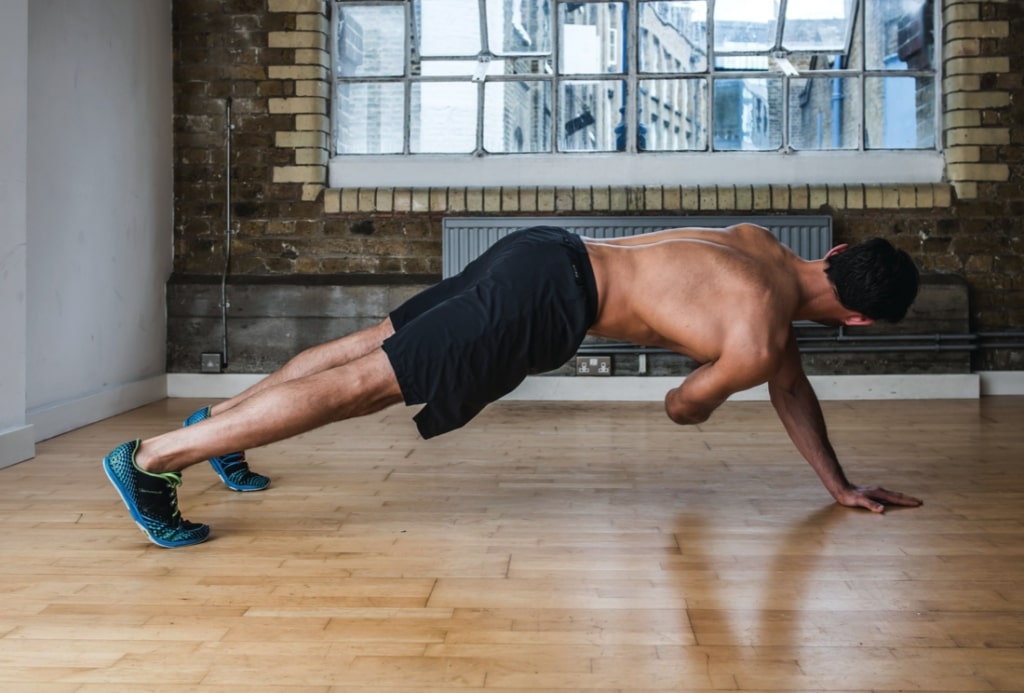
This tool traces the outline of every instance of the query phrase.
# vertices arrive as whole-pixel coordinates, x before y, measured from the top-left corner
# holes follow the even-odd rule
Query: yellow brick
[[[498,187],[488,187],[483,189],[483,212],[502,212],[502,188]]]
[[[447,207],[447,188],[431,188],[429,191],[429,200],[430,211],[439,212],[445,211]]]
[[[951,164],[946,167],[947,177],[953,181],[1007,181],[1009,177],[1009,167],[1004,164],[991,163],[993,164]]]
[[[326,99],[307,97],[302,98],[272,98],[268,100],[268,105],[270,113],[275,114],[303,113],[324,114],[327,112],[326,105]]]
[[[306,183],[308,184],[303,184],[301,198],[303,201],[312,202],[319,198],[321,192],[325,190],[324,184],[314,183]]]
[[[946,75],[998,73],[1006,73],[1010,70],[1009,58],[1003,57],[987,57],[983,58],[954,58],[946,61],[944,69]]]
[[[400,188],[394,190],[393,197],[393,211],[398,212],[410,212],[412,208],[412,191],[408,188]]]
[[[936,207],[943,208],[949,208],[952,204],[952,188],[950,185],[942,184],[936,184],[933,188],[934,202]]]
[[[958,111],[952,111],[944,114],[943,118],[944,128],[948,129],[966,127],[979,127],[981,124],[981,114],[975,110],[960,110]]]
[[[946,26],[958,21],[971,21],[978,20],[980,16],[979,2],[958,2],[955,0],[947,0],[944,6],[943,13],[943,22]]]
[[[318,65],[327,68],[331,65],[329,53],[325,50],[313,49],[296,49],[295,54],[294,63],[298,65]]]
[[[281,66],[268,66],[268,78],[278,80],[321,80],[326,81],[329,77],[329,73],[327,69],[323,67],[310,65],[296,66],[298,65],[285,65]]]
[[[555,205],[555,190],[550,187],[538,188],[537,201],[537,207],[538,211],[554,211]]]
[[[502,187],[501,202],[501,208],[503,212],[519,211],[519,192],[517,188],[513,187]]]
[[[384,212],[390,212],[393,210],[394,202],[394,190],[391,188],[378,188],[376,191],[376,196],[375,207],[377,211]]]
[[[943,153],[947,165],[955,163],[976,163],[980,161],[981,155],[980,147],[976,146],[957,146],[953,147],[946,147]]]
[[[287,13],[320,13],[326,11],[326,3],[322,0],[268,0],[268,11],[272,12]]]
[[[308,80],[296,81],[295,86],[295,95],[299,97],[310,97],[329,98],[330,92],[328,83],[324,81]]]
[[[1010,105],[1011,101],[1010,95],[1005,92],[963,92],[950,94],[946,98],[946,107],[947,111],[962,109],[975,109],[982,110],[1003,108]]]
[[[614,210],[618,211],[627,209],[628,199],[626,189],[620,186],[610,188],[610,210]]]
[[[754,188],[754,204],[753,206],[755,210],[764,210],[771,209],[771,194],[770,187],[766,186],[758,186]]]
[[[592,208],[592,204],[591,189],[588,187],[576,187],[573,189],[574,201],[574,209],[578,211],[590,211]]]
[[[536,188],[530,187],[519,187],[519,210],[525,212],[534,212],[537,208],[537,192]]]
[[[880,186],[876,185],[871,185],[869,186],[865,186],[865,207],[869,209],[878,209],[882,207],[882,191]]]
[[[728,185],[718,186],[718,208],[721,210],[734,210],[736,206],[736,190],[734,186]]]
[[[556,187],[555,192],[555,211],[572,211],[574,202],[572,188]]]
[[[610,189],[607,187],[597,187],[592,189],[592,200],[593,210],[597,211],[610,209]]]
[[[268,41],[268,47],[273,48],[314,48],[324,50],[327,48],[327,40],[325,34],[320,32],[304,31],[273,31],[268,33],[267,37]]]
[[[957,198],[962,200],[973,199],[977,199],[978,195],[978,186],[977,182],[969,181],[961,181],[953,183]]]
[[[911,184],[906,184],[898,187],[897,191],[898,195],[898,206],[901,208],[913,208],[917,207],[917,187]]]
[[[785,211],[790,209],[790,188],[786,185],[773,185],[771,188],[772,209],[778,211]]]
[[[358,196],[357,209],[361,212],[371,212],[376,211],[376,189],[372,188],[360,188],[358,191]]]
[[[428,212],[430,205],[429,189],[418,188],[412,190],[412,201],[411,212]]]
[[[355,212],[358,208],[358,189],[354,188],[347,188],[342,190],[340,210],[341,213]]]
[[[324,205],[325,213],[330,214],[338,214],[341,210],[341,189],[327,189],[324,195]]]
[[[448,198],[449,212],[457,213],[466,211],[466,192],[464,188],[450,188],[448,192]]]
[[[318,115],[302,114],[295,117],[295,129],[298,131],[317,131],[326,133],[330,131],[330,121],[326,116]]]
[[[827,185],[828,195],[828,204],[832,207],[838,209],[843,209],[847,207],[846,196],[846,190],[844,186],[840,185]]]
[[[808,208],[812,210],[817,210],[828,204],[828,190],[826,186],[820,185],[815,185],[813,186],[809,186],[809,195]]]
[[[790,187],[790,208],[794,210],[801,210],[808,209],[810,200],[808,187],[805,185],[794,185]]]
[[[467,188],[466,193],[466,211],[471,212],[478,212],[483,210],[483,190],[480,188]]]
[[[644,188],[644,208],[647,210],[659,210],[663,209],[663,199],[662,188],[659,186],[648,186]]]
[[[679,210],[681,206],[681,191],[679,186],[668,186],[663,188],[663,207],[666,211],[671,210]]]
[[[1010,133],[1008,128],[959,128],[946,131],[946,146],[951,147],[962,145],[1005,145],[1010,143]]]
[[[899,187],[892,185],[881,185],[882,201],[882,207],[888,209],[898,209],[900,205]]]
[[[943,80],[943,85],[944,93],[948,95],[958,92],[975,92],[981,90],[981,77],[978,75],[959,75],[954,77],[948,77]]]
[[[930,184],[924,184],[916,187],[916,207],[920,209],[929,209],[934,207],[934,187]]]
[[[970,37],[977,38],[1004,38],[1009,36],[1009,22],[1003,21],[963,21],[952,23],[945,28],[945,32],[947,41]]]
[[[298,165],[311,165],[326,166],[328,162],[327,150],[320,148],[300,148],[295,150],[295,163]]]
[[[751,186],[747,185],[743,185],[735,187],[735,209],[742,211],[751,210],[753,206],[753,190]]]
[[[327,16],[316,14],[301,14],[295,18],[295,30],[300,31],[318,31],[324,33],[325,35],[330,33],[330,24]]]
[[[273,182],[278,183],[322,183],[326,182],[326,167],[322,166],[284,166],[273,168]]]
[[[950,59],[964,57],[975,57],[980,55],[980,40],[976,38],[966,38],[957,40],[948,41],[943,45],[942,52],[943,58],[948,60]]]
[[[285,148],[327,148],[327,138],[326,133],[318,131],[312,131],[294,132],[288,131],[275,133],[275,146]]]
[[[718,208],[717,186],[702,186],[698,187],[699,209],[703,211],[716,211]]]
[[[864,185],[854,184],[846,186],[846,209],[864,209]]]
[[[699,209],[699,189],[695,187],[689,187],[682,190],[682,209],[687,210],[695,210]]]

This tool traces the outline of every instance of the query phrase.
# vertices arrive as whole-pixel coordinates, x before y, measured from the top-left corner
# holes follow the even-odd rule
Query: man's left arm
[[[817,397],[803,370],[794,334],[791,330],[779,370],[768,382],[771,401],[788,434],[801,454],[810,464],[836,501],[845,506],[866,508],[874,512],[882,512],[886,504],[913,506],[921,505],[921,500],[900,493],[873,486],[865,487],[852,485],[845,475],[829,440],[823,414]]]

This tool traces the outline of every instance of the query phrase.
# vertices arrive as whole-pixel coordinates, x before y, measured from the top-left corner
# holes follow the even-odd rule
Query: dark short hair
[[[883,238],[872,238],[831,256],[827,259],[825,272],[836,290],[838,299],[844,307],[872,319],[896,322],[902,319],[917,295],[919,278],[918,270],[910,256]]]

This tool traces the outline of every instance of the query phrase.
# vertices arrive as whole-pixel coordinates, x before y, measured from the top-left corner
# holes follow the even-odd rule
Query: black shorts
[[[422,437],[429,438],[464,426],[487,405],[515,389],[528,375],[558,368],[572,357],[596,318],[597,292],[592,267],[581,237],[554,227],[536,227],[511,233],[495,243],[461,272],[415,296],[389,314],[395,333],[383,343],[407,405],[427,404],[414,418]]]

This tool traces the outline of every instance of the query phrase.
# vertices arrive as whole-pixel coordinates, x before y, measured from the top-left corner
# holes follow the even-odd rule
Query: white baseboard
[[[980,373],[981,379],[981,395],[986,396],[1013,395],[1024,395],[1024,371],[988,371]]]
[[[976,399],[981,395],[980,376],[976,374],[939,374],[935,375],[885,375],[809,376],[820,400],[887,399]],[[565,401],[662,401],[667,391],[680,384],[681,378],[632,376],[612,377],[530,377],[504,400]],[[167,396],[217,399],[231,397],[258,381],[262,375],[224,374],[167,374]],[[760,401],[768,399],[767,386],[760,386],[732,396],[732,401]]]
[[[35,456],[35,448],[34,427],[30,425],[21,425],[0,431],[0,469],[10,466],[29,459]]]
[[[159,375],[108,389],[78,398],[33,408],[26,412],[27,421],[35,427],[35,441],[42,441],[60,434],[168,397],[166,375]]]

